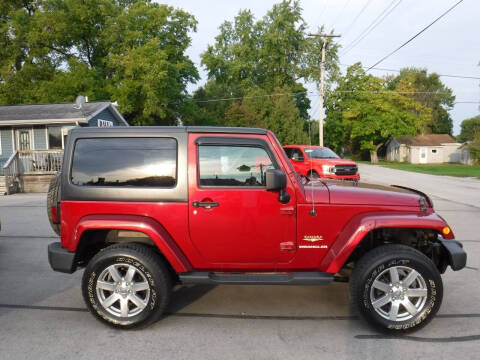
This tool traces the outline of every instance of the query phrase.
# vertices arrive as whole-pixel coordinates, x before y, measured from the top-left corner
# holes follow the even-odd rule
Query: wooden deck
[[[51,180],[54,175],[53,174],[49,174],[29,175],[25,174],[20,177],[21,185],[24,193],[47,193],[49,185]]]
[[[61,170],[63,155],[63,150],[38,150],[36,151],[16,151],[3,166],[3,176],[0,177],[0,194],[21,192],[30,193],[40,193],[47,192],[51,180],[55,173]]]
[[[0,195],[6,195],[5,181],[5,177],[4,176],[0,176]]]

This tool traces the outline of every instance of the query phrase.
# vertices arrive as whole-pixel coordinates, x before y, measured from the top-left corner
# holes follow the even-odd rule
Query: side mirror
[[[276,169],[268,169],[266,172],[266,189],[269,191],[277,191],[285,189],[287,182],[286,175],[283,171]]]
[[[278,201],[283,204],[287,204],[290,200],[290,196],[285,190],[287,184],[287,180],[286,175],[283,171],[275,169],[269,169],[266,173],[266,187],[267,191],[279,191]]]

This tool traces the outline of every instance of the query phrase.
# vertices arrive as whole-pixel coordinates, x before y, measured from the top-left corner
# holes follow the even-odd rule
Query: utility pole
[[[313,34],[309,33],[308,36],[317,37],[321,37],[322,41],[322,51],[320,69],[320,75],[319,104],[320,108],[319,115],[319,145],[323,147],[323,128],[324,116],[323,112],[324,102],[324,88],[325,66],[325,54],[327,38],[340,37],[342,35],[324,34]]]

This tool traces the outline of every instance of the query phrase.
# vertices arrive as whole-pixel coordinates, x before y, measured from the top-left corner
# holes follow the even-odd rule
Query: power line
[[[447,77],[454,78],[467,79],[480,80],[480,77],[470,76],[458,75],[444,74],[440,74],[434,73],[441,77]],[[397,69],[382,68],[374,67],[370,67],[362,66],[362,68],[371,70],[388,71],[401,73],[401,70]],[[348,67],[353,65],[344,64],[340,63],[339,65]]]
[[[195,102],[200,103],[207,103],[227,101],[231,101],[248,99],[261,98],[272,97],[289,96],[294,97],[303,94],[309,94],[315,96],[319,96],[319,93],[311,91],[302,91],[304,92],[286,93],[276,93],[259,95],[251,96],[238,97],[222,98],[218,98],[202,100],[190,99]],[[380,94],[393,94],[412,95],[419,94],[442,95],[448,95],[451,93],[445,92],[423,91],[405,91],[383,90],[378,91],[370,90],[330,90],[325,92],[325,94],[348,93],[357,93]],[[461,103],[466,103],[464,102],[458,102]]]
[[[369,5],[370,4],[372,0],[367,0],[366,4],[364,6],[356,16],[350,24],[347,29],[344,33],[344,36],[348,35],[347,34],[351,29],[358,19]]]
[[[345,47],[344,51],[342,54],[342,56],[346,54],[350,51],[357,45],[367,36],[379,25],[383,22],[388,15],[400,4],[402,0],[394,0],[370,23],[368,27],[363,30],[358,37]],[[397,1],[399,1],[395,4],[393,4]]]
[[[289,93],[276,93],[260,95],[252,96],[233,97],[227,98],[219,98],[203,100],[190,99],[194,101],[194,102],[201,103],[219,102],[224,101],[231,101],[247,99],[262,98],[268,97],[287,96],[292,96],[292,97],[303,94],[308,94],[319,95],[312,92],[306,91],[301,91],[303,92]]]
[[[351,1],[352,0],[346,0],[346,1],[340,11],[335,18],[330,27],[330,28],[334,29],[334,24],[338,21],[348,5]]]
[[[385,90],[381,90],[377,91],[373,90],[331,90],[333,91],[329,91],[329,93],[360,93],[381,94],[402,94],[409,95],[424,94],[445,95],[450,95],[450,93],[448,92],[423,91],[403,91]]]
[[[322,17],[325,12],[325,11],[327,7],[327,0],[324,0],[324,5],[321,10],[317,18],[316,24],[317,23],[319,24]]]
[[[392,55],[398,51],[424,32],[443,17],[451,11],[457,6],[464,1],[460,0],[446,11],[438,17],[432,22],[416,34],[401,45],[396,49],[378,61],[366,70],[368,71],[379,64]]]

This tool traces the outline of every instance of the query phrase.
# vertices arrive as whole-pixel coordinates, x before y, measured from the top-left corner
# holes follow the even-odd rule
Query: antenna
[[[78,110],[81,110],[85,104],[86,102],[86,100],[84,96],[80,95],[76,97],[75,104],[76,105],[73,105],[74,108]]]
[[[316,209],[315,211],[314,194],[313,186],[311,186],[311,192],[312,204],[312,208],[310,211],[310,215],[312,216],[316,216],[317,214]],[[312,160],[310,157],[310,176],[313,177],[313,169]],[[309,145],[312,146],[311,132],[310,130],[311,122],[309,125]],[[310,154],[306,152],[307,156]],[[310,181],[311,182],[312,182],[311,178]]]

